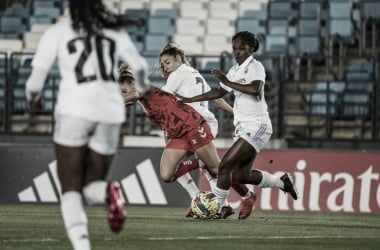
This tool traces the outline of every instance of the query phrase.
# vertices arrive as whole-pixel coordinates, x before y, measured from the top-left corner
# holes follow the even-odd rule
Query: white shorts
[[[260,151],[270,139],[272,132],[272,128],[271,124],[246,123],[241,123],[236,126],[235,131],[233,136],[233,140],[235,141],[240,138],[244,139],[245,140],[251,145],[255,148],[256,152],[260,152]]]
[[[55,113],[55,123],[53,139],[54,142],[61,145],[71,147],[78,147],[86,145],[99,154],[108,155],[115,154],[118,146],[121,124],[115,124],[101,123],[74,116]]]

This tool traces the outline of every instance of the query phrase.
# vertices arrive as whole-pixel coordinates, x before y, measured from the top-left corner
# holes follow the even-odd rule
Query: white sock
[[[265,171],[261,171],[263,177],[261,181],[258,186],[262,188],[271,188],[273,187],[284,188],[284,185],[282,181],[281,181],[279,176],[272,175]]]
[[[245,200],[249,198],[251,195],[251,191],[249,191],[243,196],[241,196],[241,199]]]
[[[83,189],[83,195],[87,203],[87,204],[92,205],[99,204],[103,204],[105,203],[106,195],[107,182],[102,180],[97,180],[99,181],[93,181],[86,185]]]
[[[74,249],[75,250],[91,250],[88,232],[87,221],[87,217],[83,207],[82,198],[81,193],[74,191],[70,191],[62,194],[61,205],[61,210],[63,218],[64,223],[68,237]]]
[[[216,187],[214,193],[218,198],[219,206],[220,204],[219,212],[220,212],[222,208],[225,204],[229,193],[229,190],[226,190]]]
[[[178,177],[176,181],[187,191],[191,198],[193,198],[199,191],[198,187],[195,184],[190,174],[188,173],[187,173],[183,175],[179,177]]]
[[[216,188],[217,178],[213,177],[208,171],[209,170],[205,169],[204,170],[203,172],[210,185],[211,191],[214,192]]]

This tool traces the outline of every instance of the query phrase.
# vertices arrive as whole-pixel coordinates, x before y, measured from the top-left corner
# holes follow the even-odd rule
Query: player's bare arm
[[[192,97],[186,98],[188,97],[184,97],[176,93],[176,96],[180,102],[185,103],[197,102],[211,100],[217,99],[222,97],[227,93],[228,93],[227,91],[220,87],[218,88],[213,88],[209,91],[203,94]]]
[[[261,89],[263,85],[263,82],[259,80],[255,80],[248,84],[241,84],[234,82],[230,81],[225,75],[224,73],[217,69],[213,69],[215,70],[212,70],[212,74],[221,82],[227,86],[233,89],[243,93],[251,95],[258,96],[261,94]]]
[[[221,109],[232,114],[233,114],[233,108],[222,98],[218,98],[220,99],[211,100],[211,101],[216,107]]]

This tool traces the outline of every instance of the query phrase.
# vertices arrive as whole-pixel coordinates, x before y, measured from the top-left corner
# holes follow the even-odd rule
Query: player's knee
[[[221,163],[219,167],[218,173],[219,177],[221,175],[229,175],[232,169],[228,164],[223,164]]]
[[[165,183],[169,183],[174,181],[174,176],[166,173],[160,173],[160,176],[163,182],[164,181]]]

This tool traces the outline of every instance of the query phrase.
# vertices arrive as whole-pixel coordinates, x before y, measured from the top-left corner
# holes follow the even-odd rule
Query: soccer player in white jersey
[[[276,176],[264,171],[255,169],[251,169],[257,154],[269,140],[272,133],[272,127],[264,94],[265,74],[265,70],[261,63],[253,58],[252,54],[257,51],[259,47],[259,43],[254,34],[247,31],[243,31],[235,34],[232,39],[232,50],[237,64],[231,68],[226,76],[222,71],[215,69],[212,72],[216,78],[220,81],[220,86],[205,93],[191,98],[187,98],[182,96],[177,96],[185,103],[196,102],[220,98],[229,92],[233,91],[235,97],[233,109],[235,130],[234,135],[234,143],[228,150],[221,161],[218,175],[217,186],[214,192],[218,198],[220,204],[223,205],[228,195],[231,184],[231,178],[241,183],[256,185],[262,188],[269,188],[276,187],[287,193],[289,193],[293,199],[297,200],[297,194],[290,176],[286,173],[282,176]],[[243,219],[250,215],[253,207],[241,207],[240,215]]]
[[[209,91],[211,89],[209,85],[202,75],[197,70],[190,66],[185,57],[185,53],[178,43],[172,42],[168,42],[163,48],[159,56],[160,70],[163,77],[167,79],[166,83],[162,88],[163,90],[173,94],[175,93],[186,97],[190,97],[202,94]],[[186,171],[186,174],[180,176],[176,179],[187,191],[191,197],[194,197],[199,191],[193,180],[188,172],[193,169],[199,168],[199,161],[196,157],[195,159],[183,162],[178,166],[177,174],[179,175]],[[188,103],[201,114],[209,124],[212,129],[214,139],[218,132],[218,122],[213,114],[208,107],[208,101]],[[248,202],[252,207],[255,200],[255,195],[244,185],[234,183],[232,186],[243,199],[242,205]],[[233,113],[232,107],[222,98],[211,100],[215,106],[220,108],[227,112]],[[213,190],[215,187],[215,177],[211,176],[205,168],[204,173],[209,182]],[[231,207],[225,206],[223,210],[223,217],[226,218],[234,213]],[[191,217],[192,213],[191,208],[189,208],[186,214],[187,217]]]
[[[55,111],[55,123],[53,139],[57,161],[58,175],[61,185],[62,194],[61,201],[61,210],[68,237],[75,250],[86,250],[91,249],[88,233],[87,217],[82,202],[82,195],[88,204],[98,204],[107,202],[107,217],[111,231],[118,232],[122,229],[125,218],[125,212],[119,194],[119,185],[115,181],[107,183],[105,179],[112,161],[113,156],[117,150],[120,128],[125,119],[125,108],[120,90],[116,81],[118,70],[118,59],[127,61],[137,75],[143,76],[147,69],[147,64],[145,60],[140,54],[125,31],[126,19],[107,10],[101,0],[70,0],[69,4],[70,16],[62,18],[45,32],[41,39],[32,64],[33,69],[26,85],[26,95],[32,109],[42,109],[42,101],[41,92],[49,70],[57,58],[61,79]]]

